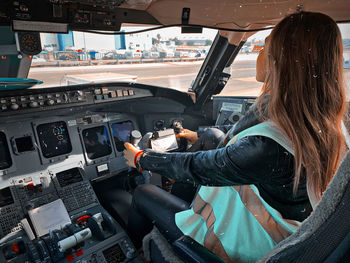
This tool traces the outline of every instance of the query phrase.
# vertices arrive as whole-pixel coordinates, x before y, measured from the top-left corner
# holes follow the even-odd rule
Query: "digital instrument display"
[[[17,151],[19,153],[21,153],[29,151],[33,151],[34,149],[33,141],[32,140],[31,136],[24,136],[26,137],[15,138],[15,142]]]
[[[91,128],[90,128],[83,130],[82,135],[87,155],[87,157],[91,160],[99,158],[105,156],[109,155],[112,153],[112,149],[109,135],[106,126],[99,126]]]
[[[0,190],[0,207],[3,207],[14,203],[14,200],[11,191],[9,187],[7,187],[5,188]]]
[[[64,121],[49,123],[38,125],[37,130],[38,135],[41,149],[42,153],[45,158],[50,158],[61,155],[70,153],[72,151],[72,147],[69,135],[66,124]]]
[[[17,32],[18,36],[19,44],[21,52],[27,55],[35,55],[39,54],[42,50],[39,32]]]
[[[58,181],[60,186],[63,187],[79,182],[83,180],[83,178],[78,168],[74,168],[60,172],[56,174],[56,177]]]
[[[12,166],[12,161],[8,146],[8,145],[5,134],[2,132],[0,132],[0,170],[6,169]]]
[[[130,136],[133,129],[133,125],[131,121],[124,121],[126,122],[114,123],[111,126],[114,139],[117,150],[117,151],[122,152],[124,149],[124,143],[126,142],[130,142]]]

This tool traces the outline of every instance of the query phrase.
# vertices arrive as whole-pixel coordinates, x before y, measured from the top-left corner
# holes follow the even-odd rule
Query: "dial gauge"
[[[24,54],[27,55],[35,55],[40,53],[42,49],[41,50],[40,34],[37,32],[18,32],[17,34],[19,47],[19,51]]]

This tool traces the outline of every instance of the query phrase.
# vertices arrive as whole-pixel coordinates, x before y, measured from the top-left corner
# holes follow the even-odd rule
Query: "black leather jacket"
[[[158,173],[162,175],[180,182],[185,182],[209,186],[227,186],[248,184],[252,184],[256,185],[263,199],[282,214],[283,218],[302,221],[309,215],[312,210],[307,194],[305,179],[301,180],[297,193],[293,196],[294,164],[294,157],[287,150],[271,139],[263,136],[250,136],[242,139],[229,146],[213,150],[196,152],[174,153],[161,153],[150,150],[145,150],[146,154],[140,159],[140,164],[143,169]],[[256,117],[251,119],[254,109],[247,118],[243,119],[241,123],[230,129],[228,133],[230,137],[243,129],[251,126],[259,122]],[[221,127],[224,131],[231,127]]]

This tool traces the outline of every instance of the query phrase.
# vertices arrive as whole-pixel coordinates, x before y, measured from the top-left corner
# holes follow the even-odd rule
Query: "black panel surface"
[[[131,121],[124,121],[126,122],[114,123],[111,126],[114,139],[117,150],[120,152],[124,150],[124,143],[126,142],[130,142],[130,138],[131,132],[133,129],[133,125]]]
[[[3,207],[14,203],[14,200],[12,196],[11,191],[9,187],[5,188],[0,190],[0,207]]]
[[[96,159],[101,157],[109,155],[112,153],[112,149],[109,135],[106,126],[99,126],[91,128],[90,128],[83,130],[82,134],[85,147],[87,155],[90,160]]]
[[[23,136],[25,137],[16,138],[15,141],[16,146],[18,153],[21,153],[34,150],[34,147],[33,142],[31,136]]]
[[[0,132],[0,170],[6,169],[12,166],[12,161],[9,150],[8,145],[5,134],[2,132]]]

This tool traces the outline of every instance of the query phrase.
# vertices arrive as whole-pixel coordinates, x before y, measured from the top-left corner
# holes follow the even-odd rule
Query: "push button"
[[[72,253],[70,256],[69,254],[66,258],[66,261],[69,262],[73,261],[74,260],[74,256]]]
[[[10,106],[12,110],[18,110],[19,109],[19,105],[15,103],[12,103],[11,106]]]
[[[11,247],[13,252],[16,254],[18,254],[20,251],[19,247],[17,243],[12,243]]]
[[[82,256],[83,255],[83,251],[82,250],[78,250],[78,252],[77,250],[75,254],[76,256],[77,257]]]
[[[39,106],[38,102],[34,101],[32,101],[29,103],[29,107],[34,108],[38,107]]]

